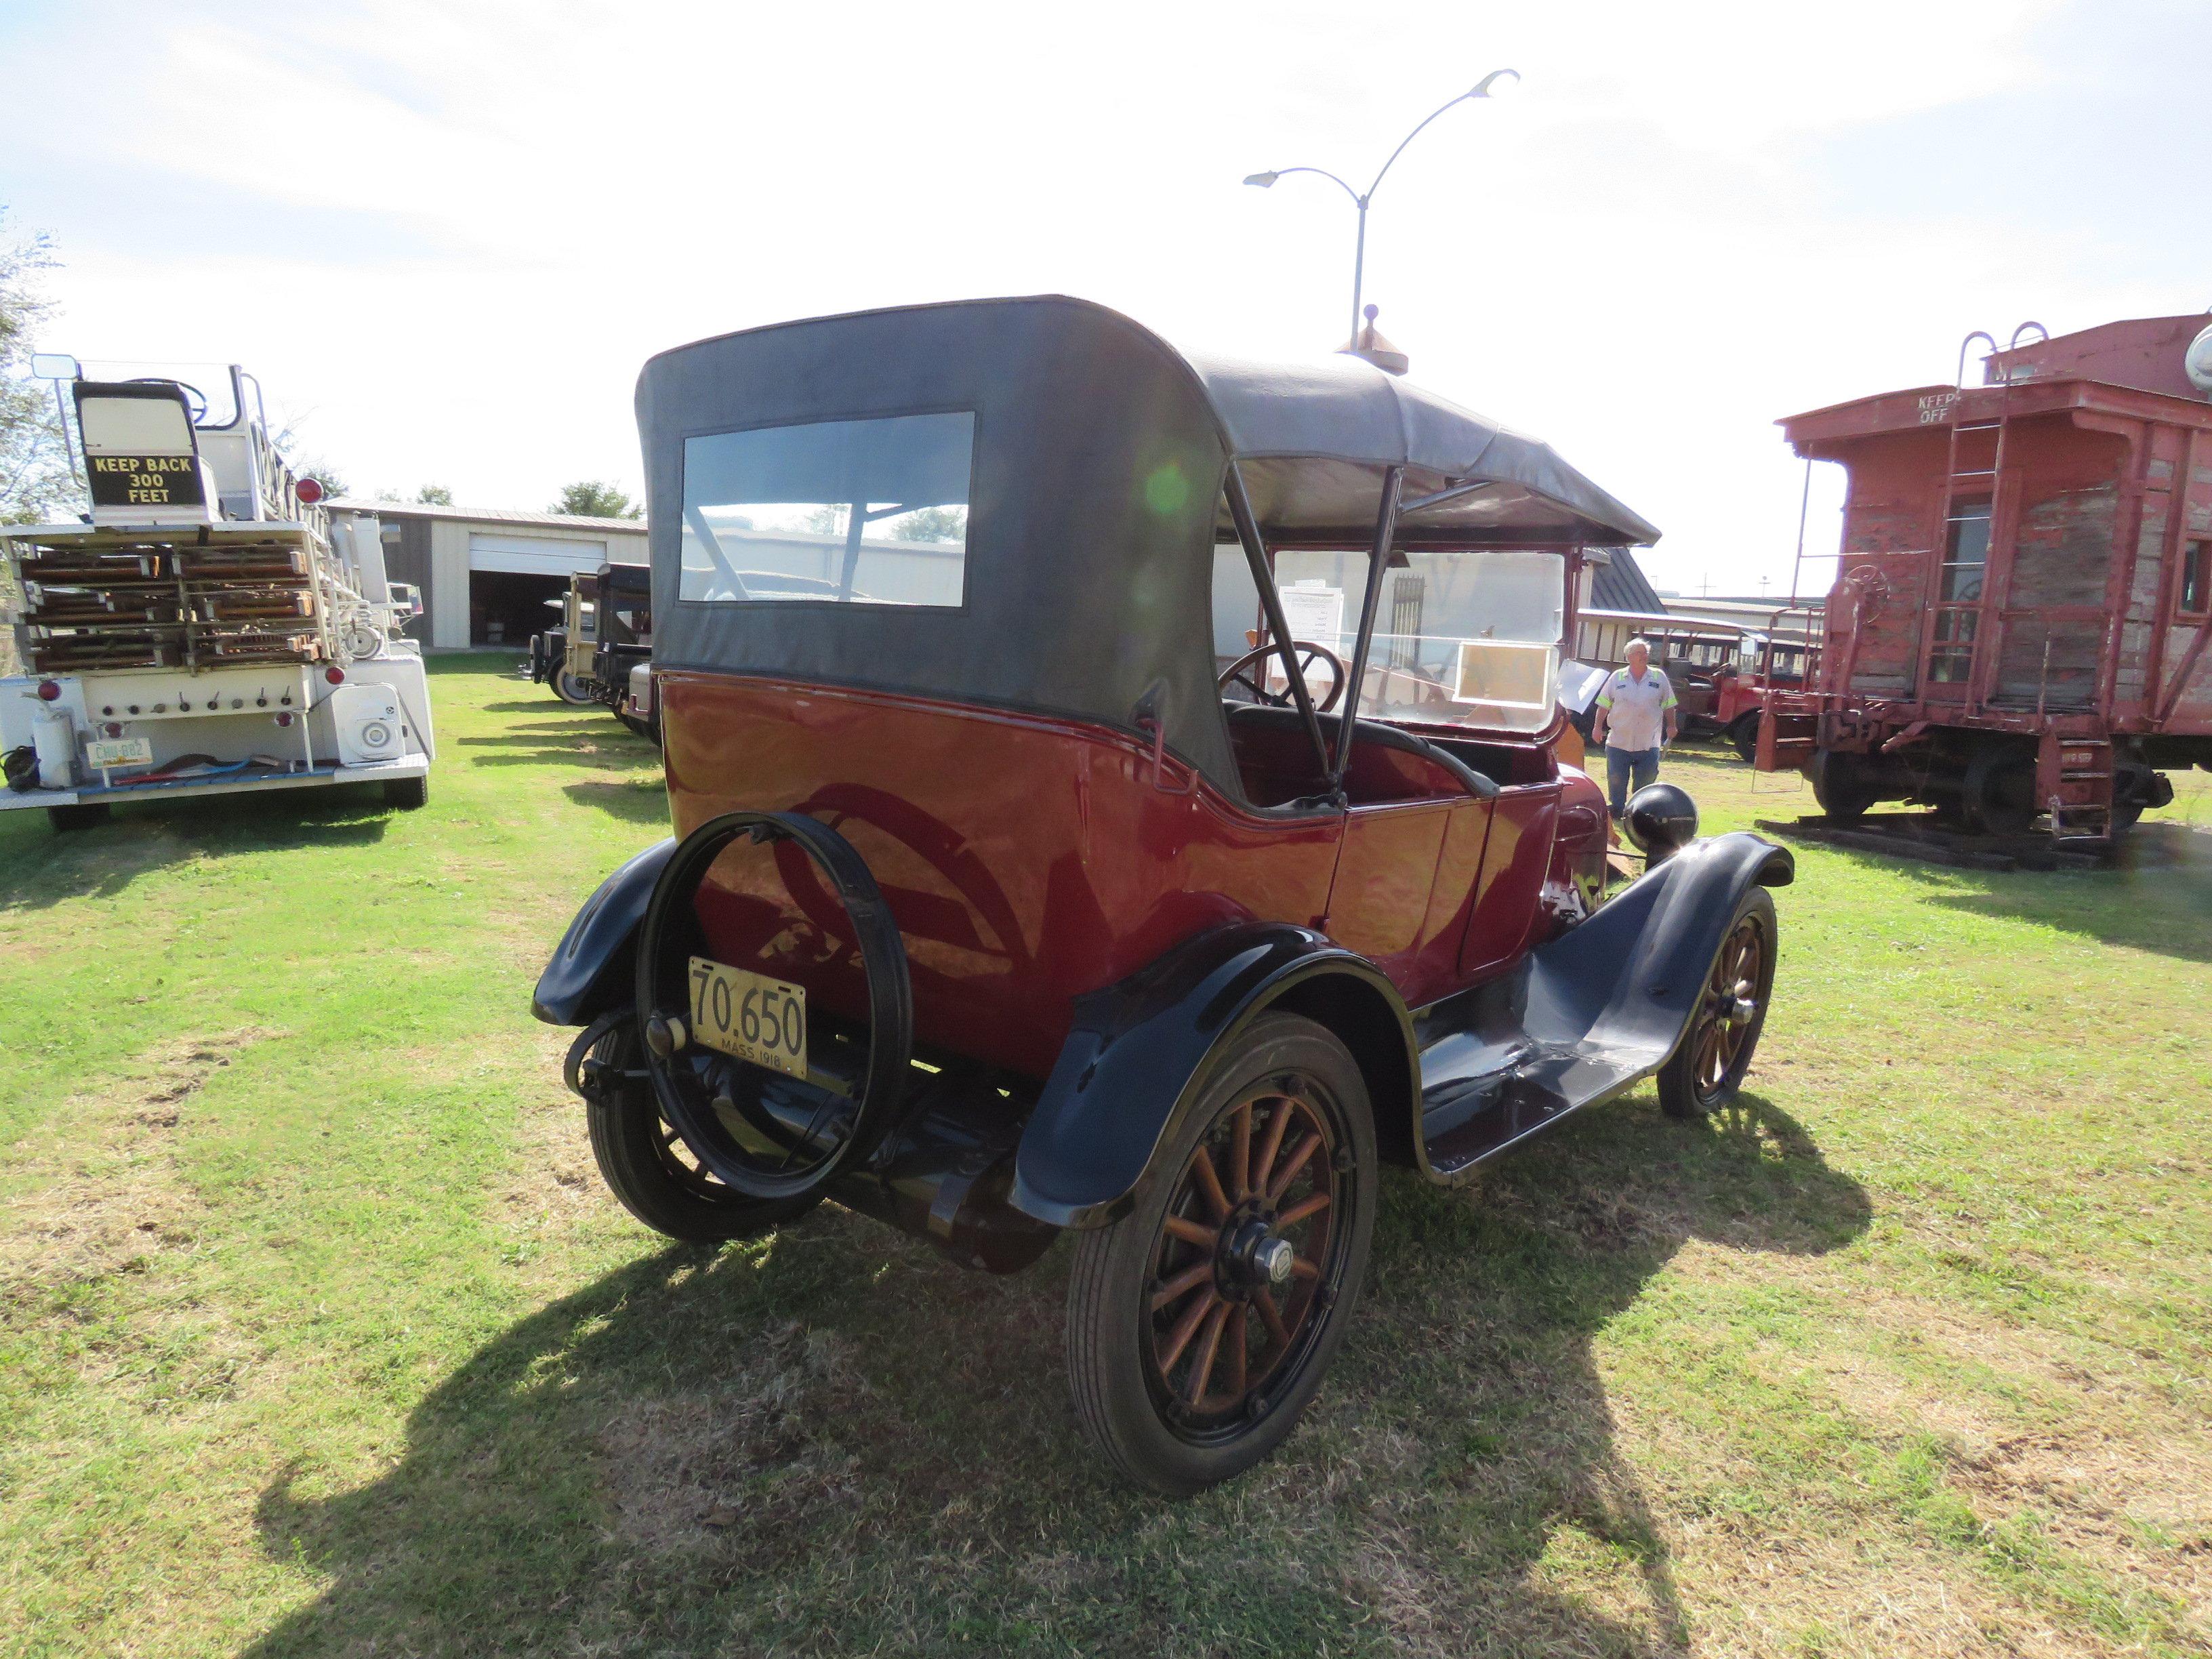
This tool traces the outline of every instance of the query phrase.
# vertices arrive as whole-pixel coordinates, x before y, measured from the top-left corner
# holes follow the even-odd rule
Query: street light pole
[[[1389,155],[1364,192],[1357,190],[1338,175],[1318,167],[1297,167],[1247,175],[1245,185],[1270,189],[1279,178],[1299,173],[1316,173],[1337,184],[1352,198],[1357,211],[1357,234],[1349,349],[1358,349],[1362,312],[1364,241],[1369,206],[1375,192],[1394,163],[1417,136],[1445,112],[1461,102],[1490,98],[1492,87],[1503,77],[1510,76],[1516,84],[1521,78],[1517,71],[1509,68],[1492,71],[1472,88],[1440,106],[1404,137]]]

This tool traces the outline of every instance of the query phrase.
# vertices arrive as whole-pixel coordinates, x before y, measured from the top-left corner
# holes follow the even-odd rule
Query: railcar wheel
[[[571,1084],[585,1098],[588,1133],[594,1158],[609,1188],[635,1218],[654,1231],[681,1242],[713,1243],[757,1236],[793,1219],[818,1202],[818,1193],[775,1202],[748,1199],[723,1183],[693,1155],[659,1111],[650,1082],[641,1066],[633,1024],[627,1017],[593,1026],[579,1039],[569,1069]]]
[[[1863,758],[1850,752],[1823,749],[1816,753],[1810,773],[1815,798],[1825,816],[1836,823],[1850,823],[1862,817],[1878,799],[1874,786],[1866,776]]]
[[[1962,801],[1969,823],[1985,834],[2005,836],[2022,836],[2032,829],[2039,811],[2035,797],[2035,763],[2033,756],[1994,744],[1986,744],[1972,753],[1962,780]]]
[[[1156,1158],[1154,1178],[1126,1217],[1079,1238],[1071,1286],[1066,1341],[1077,1417],[1088,1439],[1127,1479],[1170,1496],[1188,1496],[1239,1474],[1267,1455],[1291,1431],[1341,1341],[1365,1276],[1376,1205],[1376,1153],[1367,1089],[1351,1053],[1323,1026],[1292,1014],[1263,1014],[1221,1065],[1194,1112]]]
[[[1734,1098],[1750,1065],[1769,1006],[1776,962],[1777,921],[1772,897],[1765,889],[1754,886],[1739,902],[1699,996],[1698,1003],[1682,1040],[1657,1077],[1661,1105],[1668,1116],[1686,1119],[1705,1116]]]

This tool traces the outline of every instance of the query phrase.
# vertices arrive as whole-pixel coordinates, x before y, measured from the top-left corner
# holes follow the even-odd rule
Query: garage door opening
[[[558,624],[568,584],[566,576],[475,570],[470,574],[470,639],[472,645],[524,648],[533,635]]]

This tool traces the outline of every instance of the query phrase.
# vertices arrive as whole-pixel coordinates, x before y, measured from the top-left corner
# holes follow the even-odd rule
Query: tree
[[[892,520],[890,532],[895,539],[911,542],[964,542],[967,527],[967,508],[957,506],[937,506],[921,508]]]
[[[453,505],[453,496],[450,489],[441,484],[426,483],[419,488],[415,499],[417,504],[450,507]]]
[[[549,510],[560,514],[602,518],[635,519],[642,517],[643,508],[615,484],[596,480],[584,480],[566,485]]]
[[[51,304],[39,289],[40,276],[52,264],[50,241],[42,233],[21,242],[0,241],[0,523],[36,523],[73,510],[76,494],[65,436],[52,387],[47,383],[18,378],[34,345],[33,335],[50,313]],[[5,208],[0,208],[0,228],[4,228]]]

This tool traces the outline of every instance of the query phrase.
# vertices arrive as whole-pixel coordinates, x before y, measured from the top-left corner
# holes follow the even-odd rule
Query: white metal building
[[[427,625],[416,634],[431,648],[521,646],[555,619],[544,601],[565,594],[569,575],[608,563],[647,563],[647,525],[641,520],[349,500],[333,505],[375,514],[382,522],[387,574],[392,580],[414,583],[423,594]]]

